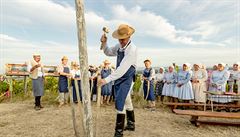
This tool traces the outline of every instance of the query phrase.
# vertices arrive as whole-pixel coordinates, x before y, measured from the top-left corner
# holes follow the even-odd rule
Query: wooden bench
[[[199,117],[207,117],[218,118],[235,119],[240,119],[240,113],[221,112],[215,112],[205,111],[189,110],[184,110],[174,109],[173,112],[179,115],[190,115],[191,117],[190,122],[196,126],[199,127],[201,123],[202,124],[219,125],[236,126],[240,126],[240,121],[238,122],[233,122],[221,121],[223,122],[217,121],[201,120],[199,120]]]
[[[188,107],[193,106],[199,106],[204,107],[205,104],[195,103],[180,103],[168,102],[164,102],[163,104],[171,107],[172,111],[175,109],[177,109],[178,106],[190,106]],[[234,108],[240,108],[240,105],[230,104],[213,104],[213,107],[219,107]],[[211,104],[206,104],[206,107],[212,107]]]

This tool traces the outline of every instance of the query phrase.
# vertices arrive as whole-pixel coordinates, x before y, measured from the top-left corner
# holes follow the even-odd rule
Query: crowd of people
[[[240,94],[240,63],[238,62],[234,63],[231,69],[224,63],[219,63],[214,65],[212,69],[206,69],[204,65],[198,64],[193,64],[193,69],[189,63],[183,63],[182,67],[171,65],[167,68],[169,69],[165,71],[163,67],[160,67],[159,71],[156,75],[154,68],[151,67],[151,61],[148,59],[144,61],[145,67],[143,74],[143,78],[144,82],[143,86],[144,92],[144,96],[149,103],[149,107],[155,107],[155,99],[154,94],[159,101],[163,101],[163,97],[167,97],[166,98],[168,102],[186,102],[205,103],[210,97],[212,101],[219,103],[230,103],[235,102],[233,94]],[[206,98],[206,91],[213,93]],[[155,86],[155,91],[153,90]]]
[[[150,59],[146,59],[144,62],[145,68],[143,71],[141,76],[144,94],[144,98],[148,103],[147,108],[155,109],[155,99],[163,101],[165,97],[171,102],[179,102],[177,101],[190,102],[205,103],[207,99],[206,98],[205,91],[225,93],[225,92],[239,94],[240,92],[240,63],[234,63],[231,70],[223,63],[217,63],[211,70],[207,70],[202,64],[194,64],[192,69],[190,63],[184,63],[181,67],[175,64],[168,66],[167,71],[161,66],[157,74],[151,64],[152,63]],[[106,56],[116,56],[116,68],[110,66],[110,62],[106,59],[100,67],[89,66],[89,78],[91,97],[92,101],[96,101],[97,95],[97,86],[101,86],[101,103],[104,104],[109,105],[110,100],[114,100],[115,104],[115,108],[117,113],[114,137],[122,137],[124,130],[135,131],[135,121],[134,108],[132,104],[131,93],[136,77],[137,52],[137,48],[131,40],[131,37],[135,31],[134,28],[126,24],[122,24],[112,33],[112,37],[118,40],[118,43],[112,47],[108,47],[107,42],[107,38],[105,34],[101,36],[101,48]],[[59,90],[59,108],[68,103],[68,93],[71,85],[73,91],[73,99],[74,103],[78,103],[77,94],[79,93],[81,101],[83,99],[81,89],[81,75],[78,64],[76,62],[72,62],[71,68],[68,64],[68,59],[65,55],[61,60],[61,63],[57,69],[59,76],[59,80],[58,84]],[[32,79],[33,91],[35,98],[35,109],[39,110],[43,108],[41,104],[41,96],[43,96],[43,87],[44,75],[43,66],[41,63],[41,56],[38,54],[34,54],[33,57],[28,66],[28,70]],[[211,97],[215,102],[222,103],[234,102],[233,97],[227,94],[218,95],[213,94]],[[126,114],[127,123],[125,127],[125,116]]]
[[[151,65],[151,60],[147,58],[144,62],[145,68],[141,74],[143,83],[144,99],[148,101],[148,108],[155,108],[155,101],[163,102],[163,100],[170,102],[179,102],[177,101],[188,102],[205,103],[207,100],[205,91],[227,92],[240,94],[240,63],[238,62],[234,63],[231,69],[223,63],[215,64],[212,69],[206,69],[204,65],[198,64],[193,64],[193,69],[189,63],[185,63],[180,67],[174,64],[169,66],[166,71],[162,66],[157,72]],[[78,104],[77,95],[77,88],[82,102],[81,81],[81,75],[79,65],[75,62],[71,62],[71,65],[68,65],[68,58],[64,55],[61,60],[61,64],[58,66],[57,70],[59,74],[58,86],[59,92],[59,107],[60,107],[68,103],[68,94],[69,90],[68,86],[72,87],[73,102]],[[41,59],[39,54],[33,54],[34,59],[29,64],[30,77],[33,79],[33,88],[35,99],[36,109],[44,108],[43,107],[40,102],[41,97],[43,94],[43,80],[44,72],[41,63],[35,62]],[[100,75],[102,79],[108,77],[115,69],[108,60],[106,60],[98,67],[90,65],[89,68],[89,81],[92,102],[97,100],[97,76]],[[109,101],[114,101],[114,81],[101,86],[101,104],[110,105]],[[221,95],[221,98],[216,95],[212,95],[212,100],[219,103],[228,103],[235,101],[228,95]],[[68,83],[68,79],[71,79],[71,84]],[[33,69],[38,67],[37,71]]]

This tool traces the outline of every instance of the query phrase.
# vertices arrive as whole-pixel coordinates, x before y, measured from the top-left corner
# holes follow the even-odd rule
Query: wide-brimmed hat
[[[63,60],[68,60],[68,57],[67,56],[63,56],[62,59]]]
[[[108,60],[106,60],[102,63],[106,64],[110,64],[112,63]]]
[[[150,59],[146,59],[145,61],[144,59],[144,64],[146,62],[150,62],[151,64],[151,60]]]
[[[130,37],[135,31],[133,28],[128,25],[124,24],[122,24],[118,27],[119,28],[112,33],[112,37],[118,39],[124,39]]]

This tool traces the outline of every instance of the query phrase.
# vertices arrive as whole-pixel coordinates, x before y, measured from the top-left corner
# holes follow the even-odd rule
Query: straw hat
[[[146,62],[150,62],[151,64],[151,60],[150,59],[146,59],[145,61],[144,59],[144,64]]]
[[[62,59],[63,60],[68,60],[68,57],[67,56],[63,56]]]
[[[110,64],[112,63],[108,60],[106,60],[102,63],[106,64]]]
[[[130,37],[135,31],[133,28],[125,24],[122,24],[118,27],[119,28],[112,33],[113,38],[120,39],[124,39]]]
[[[72,64],[72,66],[77,67],[78,65],[76,61],[73,61]]]

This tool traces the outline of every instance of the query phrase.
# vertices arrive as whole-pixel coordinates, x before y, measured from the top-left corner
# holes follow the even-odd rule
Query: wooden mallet
[[[103,30],[104,33],[103,35],[105,38],[108,38],[106,36],[107,33],[109,33],[109,29],[107,27],[103,27],[102,31]],[[101,44],[100,50],[102,50],[103,49],[103,47],[104,46],[103,43]],[[102,42],[102,41],[101,42]]]

